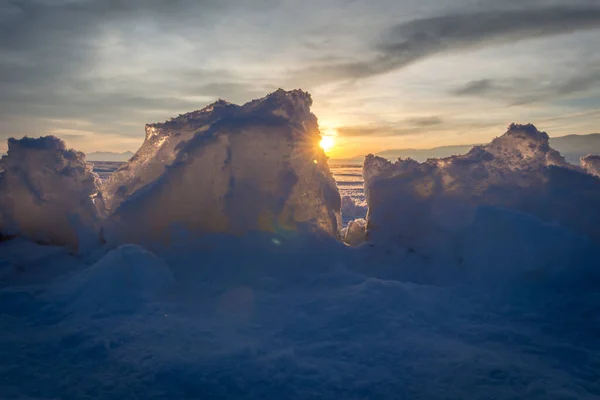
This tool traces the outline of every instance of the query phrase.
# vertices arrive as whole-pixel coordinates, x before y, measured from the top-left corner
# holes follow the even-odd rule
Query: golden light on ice
[[[335,143],[334,136],[324,135],[321,140],[320,143],[321,148],[327,153],[329,151],[334,147]]]

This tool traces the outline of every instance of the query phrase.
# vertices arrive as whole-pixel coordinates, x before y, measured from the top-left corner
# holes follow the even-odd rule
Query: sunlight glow
[[[332,136],[322,136],[320,143],[321,148],[327,153],[328,152],[334,147],[335,143],[334,137]]]

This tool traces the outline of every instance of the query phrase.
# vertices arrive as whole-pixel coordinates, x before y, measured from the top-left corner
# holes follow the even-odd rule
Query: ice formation
[[[587,171],[590,174],[600,177],[600,155],[588,155],[581,158],[580,163],[581,161],[581,167]]]
[[[365,241],[366,237],[366,220],[363,218],[357,218],[357,219],[350,221],[346,227],[342,229],[342,238],[344,242],[352,246],[356,246],[361,244]]]
[[[544,221],[558,223],[567,228],[600,241],[600,216],[597,205],[600,201],[600,182],[567,163],[561,155],[549,146],[547,133],[538,131],[533,125],[522,125],[512,124],[504,135],[483,146],[476,146],[468,154],[439,159],[430,159],[423,163],[408,159],[392,163],[379,157],[368,155],[364,164],[364,173],[366,197],[369,205],[367,234],[371,240],[393,241],[424,252],[438,248],[440,240],[448,237],[447,233],[460,231],[472,223],[479,207],[484,205],[509,208],[529,213]],[[490,226],[489,234],[493,236],[495,231]]]
[[[52,136],[38,138],[8,139],[8,154],[0,160],[0,206],[0,232],[5,235],[21,235],[33,240],[62,245],[68,245],[76,249],[87,241],[98,242],[96,210],[94,198],[98,190],[99,180],[86,163],[83,153],[66,149],[64,142]]]
[[[145,129],[146,135],[145,140],[140,148],[128,162],[124,164],[103,183],[102,190],[102,195],[107,214],[110,214],[117,209],[122,202],[140,189],[158,179],[175,160],[181,147],[198,133],[206,132],[215,123],[232,115],[239,106],[220,100],[200,110],[179,116],[164,123],[146,124]]]
[[[357,204],[351,196],[346,195],[342,197],[341,202],[341,209],[342,215],[344,219],[351,218],[349,219],[360,217],[366,215],[367,207]]]
[[[201,233],[218,232],[241,234],[251,231],[306,228],[325,232],[337,238],[340,226],[340,196],[327,163],[327,158],[319,145],[320,136],[316,117],[309,111],[312,101],[309,94],[299,90],[289,91],[278,90],[264,98],[238,106],[220,100],[202,110],[182,115],[164,123],[147,125],[145,142],[133,158],[113,175],[105,184],[102,191],[109,221],[106,227],[107,237],[118,243],[164,240],[171,228],[178,227]]]

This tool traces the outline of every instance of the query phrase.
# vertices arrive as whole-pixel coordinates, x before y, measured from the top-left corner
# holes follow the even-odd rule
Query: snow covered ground
[[[241,238],[213,237],[197,240],[182,237],[177,247],[154,250],[156,255],[136,246],[126,246],[88,258],[71,255],[65,250],[16,240],[0,243],[3,264],[0,294],[0,392],[5,399],[143,399],[305,398],[350,399],[492,399],[594,399],[600,397],[600,295],[598,281],[582,272],[598,267],[598,255],[583,244],[580,258],[562,260],[549,271],[523,269],[528,251],[558,245],[566,239],[563,232],[525,243],[518,253],[501,254],[502,263],[484,264],[502,253],[481,255],[478,280],[439,284],[420,277],[418,282],[401,271],[426,266],[419,255],[375,247],[350,248],[330,238],[264,234]],[[503,263],[507,270],[493,270]]]
[[[600,180],[582,168],[564,164],[562,157],[548,146],[548,136],[531,125],[512,125],[505,135],[464,155],[418,163],[407,159],[393,163],[368,156],[365,167],[367,219],[360,217],[362,194],[355,190],[341,199],[323,153],[315,147],[319,137],[306,92],[280,92],[241,107],[219,103],[161,124],[148,125],[146,145],[105,185],[100,186],[80,154],[66,149],[57,137],[12,141],[0,177],[0,344],[0,399],[600,399],[600,269],[599,220]],[[313,224],[258,225],[249,230],[198,231],[179,223],[181,216],[207,220],[221,213],[235,223],[254,224],[261,213]],[[115,211],[125,213],[133,239],[168,230],[168,241],[104,240]],[[356,213],[347,231],[336,231],[340,209]],[[357,175],[347,168],[337,175],[356,189]],[[81,229],[89,213],[97,235]],[[78,247],[64,239],[65,230],[77,239]],[[202,203],[207,196],[219,205],[213,209]],[[274,151],[244,153],[246,146]],[[50,240],[36,235],[43,230]]]
[[[71,254],[68,249],[38,245],[18,238],[0,243],[0,360],[0,392],[5,399],[160,399],[288,398],[411,399],[518,399],[594,399],[600,397],[600,282],[597,275],[600,257],[597,247],[588,240],[557,227],[551,227],[523,214],[491,209],[467,236],[470,250],[461,266],[433,260],[405,249],[367,244],[358,248],[350,248],[329,237],[301,236],[293,232],[264,233],[240,237],[214,236],[198,239],[182,234],[176,245],[149,251],[134,245],[99,249],[85,256]],[[502,227],[503,235],[486,235],[486,226]]]

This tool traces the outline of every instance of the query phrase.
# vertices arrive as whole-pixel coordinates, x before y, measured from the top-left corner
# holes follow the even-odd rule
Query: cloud
[[[556,85],[552,90],[558,95],[566,95],[590,90],[600,84],[600,68],[596,67],[595,69],[589,70],[575,76],[572,76]]]
[[[582,112],[578,112],[574,113],[549,117],[545,118],[541,121],[548,122],[567,120],[574,119],[583,120],[587,117],[600,116],[600,109],[594,109],[588,110]]]
[[[419,118],[414,120],[400,121],[394,124],[378,124],[351,126],[343,126],[335,129],[339,136],[346,137],[378,137],[401,136],[417,135],[429,131],[426,128],[442,124],[442,120],[435,117],[423,119]]]
[[[428,117],[422,117],[412,118],[408,120],[408,122],[419,127],[425,127],[439,125],[443,124],[443,120],[439,117],[435,116],[432,116]]]
[[[171,48],[176,45],[185,46],[186,26],[210,27],[215,25],[223,15],[233,11],[226,7],[245,9],[249,6],[214,0],[19,0],[0,0],[0,117],[25,115],[35,118],[84,118],[97,124],[114,125],[114,120],[125,119],[139,120],[140,124],[175,113],[200,108],[215,97],[232,95],[236,100],[252,92],[254,83],[237,82],[228,71],[205,68],[201,65],[188,65],[178,62],[185,54]],[[187,54],[190,60],[200,58],[199,54]],[[266,6],[270,1],[265,1],[255,8]],[[203,91],[206,98],[198,101]],[[218,88],[223,91],[217,96]]]
[[[203,85],[193,87],[192,91],[195,93],[212,97],[217,97],[224,98],[228,101],[235,103],[242,104],[251,99],[263,97],[267,93],[272,92],[278,88],[270,85],[257,85],[248,83],[228,82],[222,81],[220,82],[213,82]]]
[[[535,38],[600,28],[600,6],[592,6],[574,5],[570,6],[557,6],[516,10],[490,10],[418,19],[396,25],[385,33],[385,39],[372,49],[376,54],[361,60],[308,67],[295,72],[295,78],[309,82],[329,82],[334,81],[364,79],[400,69],[418,61],[440,53],[465,50],[498,44],[509,43]]]
[[[450,93],[460,96],[477,96],[486,95],[493,91],[494,91],[493,81],[490,79],[483,79],[471,81],[464,85],[464,86],[454,90]]]
[[[450,132],[456,134],[465,131],[476,129],[483,129],[499,125],[498,121],[486,120],[481,121],[470,119],[464,119],[458,118],[446,120],[435,116],[430,117],[418,118],[411,118],[401,121],[378,124],[354,125],[342,126],[335,129],[340,137],[351,138],[398,137],[405,136],[417,136],[425,134],[437,134]]]
[[[409,134],[404,131],[399,130],[398,128],[394,128],[388,125],[364,125],[360,126],[343,126],[336,128],[337,134],[343,137],[359,137],[374,136],[378,137],[385,136],[396,136],[404,134]]]
[[[500,80],[495,80],[490,78],[471,81],[449,92],[455,96],[485,98],[503,101],[510,105],[520,105],[557,99],[571,95],[594,90],[600,83],[600,68],[592,66],[582,66],[579,71],[572,72],[571,76],[562,76],[552,79],[532,79],[519,78]]]
[[[94,132],[94,142],[101,150],[117,141],[143,138],[143,123],[163,120],[184,112],[202,108],[219,97],[240,104],[278,88],[302,88],[312,91],[316,111],[323,122],[335,127],[345,120],[348,135],[417,135],[436,131],[443,140],[449,125],[463,114],[455,109],[479,98],[497,98],[508,104],[536,101],[559,91],[572,95],[598,86],[594,55],[583,65],[580,48],[594,48],[597,39],[590,35],[571,45],[560,42],[565,54],[572,54],[574,67],[558,78],[555,72],[568,61],[544,63],[540,70],[552,80],[503,81],[497,71],[481,70],[482,77],[459,73],[435,86],[427,82],[400,84],[360,80],[391,71],[438,54],[599,27],[600,6],[592,0],[586,5],[547,6],[557,0],[536,0],[472,4],[473,0],[449,0],[425,4],[412,0],[357,0],[346,4],[344,0],[322,0],[315,14],[315,2],[220,0],[0,0],[0,146],[6,136],[43,135],[55,129],[76,129]],[[457,82],[482,79],[472,86],[458,85],[449,99],[447,82]],[[361,121],[378,121],[397,119],[396,127],[384,124],[353,126]],[[532,59],[544,58],[543,44],[533,43]],[[509,65],[506,70],[524,74],[517,65]],[[69,138],[78,145],[89,138]],[[428,79],[431,75],[425,72],[415,79]]]
[[[143,137],[134,138],[121,136],[116,134],[108,133],[98,133],[91,131],[71,129],[50,129],[48,134],[58,137],[65,141],[69,148],[73,148],[85,152],[91,152],[101,148],[110,151],[122,151],[123,148],[135,151],[142,144]]]

